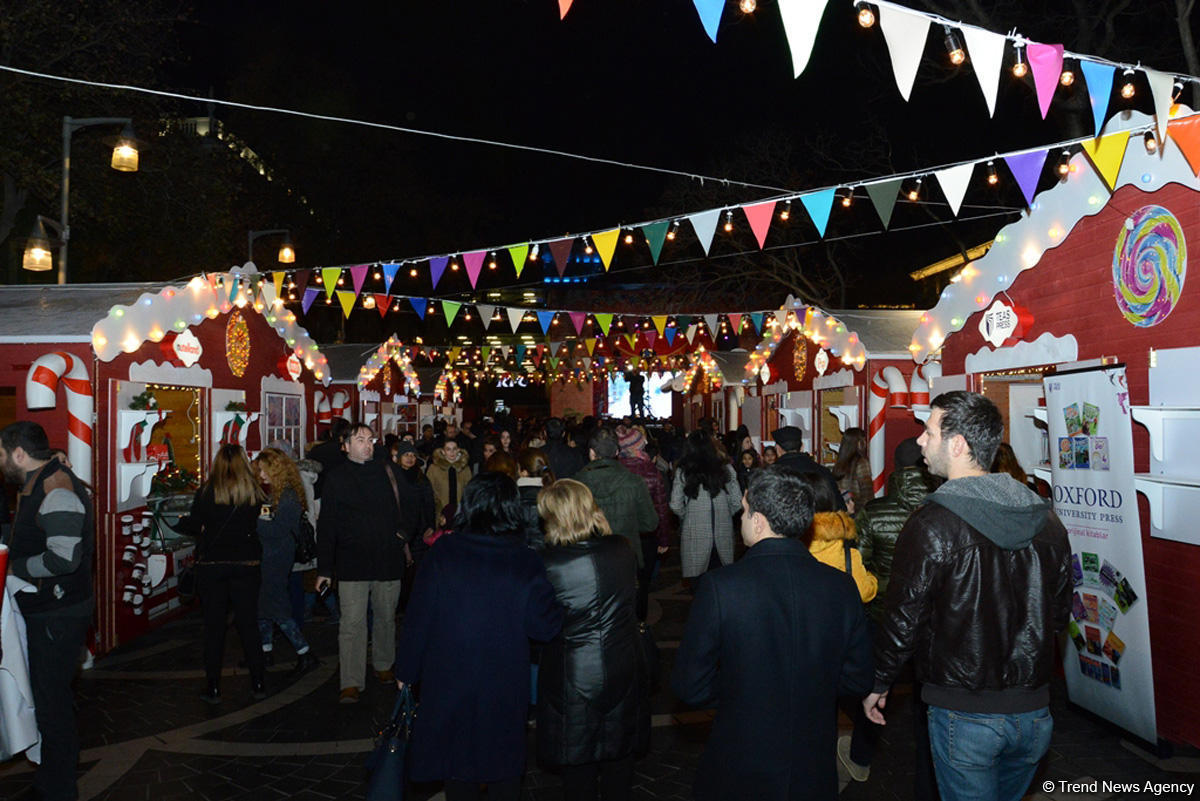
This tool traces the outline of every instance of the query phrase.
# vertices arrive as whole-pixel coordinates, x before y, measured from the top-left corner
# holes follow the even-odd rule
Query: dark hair
[[[987,470],[992,465],[1003,434],[1003,420],[997,407],[993,402],[981,394],[958,390],[944,393],[936,397],[931,404],[932,408],[941,409],[943,413],[940,423],[941,438],[945,440],[955,435],[961,435],[966,442],[970,456],[979,468]]]
[[[546,420],[545,425],[545,432],[548,439],[561,439],[565,432],[565,427],[561,418],[553,417]]]
[[[7,425],[0,433],[0,446],[10,453],[19,447],[25,451],[27,455],[34,459],[41,460],[50,459],[53,455],[49,445],[47,434],[41,425],[31,421],[20,420]]]
[[[342,417],[336,417],[331,422],[329,432],[329,440],[341,444],[349,435],[351,427],[350,421]]]
[[[755,469],[760,467],[762,463],[758,453],[752,449],[747,449],[742,451],[739,457],[739,465],[741,465],[742,460],[746,454],[750,454],[752,458],[752,462],[751,469]]]
[[[834,477],[839,480],[852,475],[858,462],[869,462],[866,454],[868,441],[867,432],[861,428],[852,427],[846,429],[843,433],[837,458],[832,470]]]
[[[523,533],[526,523],[526,514],[515,481],[503,473],[491,472],[482,472],[467,484],[457,510],[453,523],[453,531],[480,534],[489,534],[497,536],[513,536]]]
[[[1028,477],[1018,460],[1012,447],[1008,443],[1000,442],[997,451],[991,466],[991,473],[1006,473],[1022,484],[1027,483]]]
[[[822,476],[816,473],[802,473],[801,477],[809,487],[813,497],[813,506],[814,512],[830,512],[838,510],[838,498],[829,482]]]
[[[598,458],[611,459],[616,457],[619,449],[618,443],[614,433],[610,428],[600,427],[592,433],[588,441],[588,445]]]
[[[724,461],[718,453],[712,436],[704,430],[698,430],[690,433],[685,439],[683,453],[678,463],[684,482],[684,494],[691,499],[697,498],[700,486],[704,487],[713,498],[720,493],[728,478]]]
[[[519,477],[519,471],[517,463],[510,453],[498,449],[486,460],[482,470],[502,473],[515,480]]]
[[[360,431],[365,430],[374,438],[375,433],[371,426],[365,423],[357,423],[349,424],[344,436],[344,440],[348,440]]]
[[[806,481],[804,475],[791,468],[775,465],[753,471],[750,475],[745,497],[750,514],[759,513],[765,517],[774,533],[791,538],[802,538],[811,525],[814,512],[814,503],[811,485]]]
[[[550,466],[548,457],[544,450],[535,448],[528,448],[521,451],[518,458],[519,468],[527,473],[530,478],[541,478],[544,487],[549,486],[555,482],[555,476]]]

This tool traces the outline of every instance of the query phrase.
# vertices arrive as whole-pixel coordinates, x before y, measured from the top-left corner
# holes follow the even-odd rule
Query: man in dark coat
[[[557,479],[572,478],[584,465],[587,460],[584,454],[580,449],[570,446],[565,439],[565,427],[563,421],[559,418],[549,418],[545,424],[546,442],[543,448],[547,456],[552,471]]]
[[[841,571],[817,562],[800,538],[813,519],[813,494],[801,477],[789,469],[773,466],[753,472],[743,500],[742,537],[749,549],[740,561],[698,578],[693,606],[682,638],[671,682],[677,697],[694,706],[716,706],[716,719],[696,776],[693,796],[699,801],[833,799],[838,793],[835,748],[837,732],[837,695],[862,695],[871,689],[873,664],[866,616],[854,581]]]
[[[802,450],[803,444],[803,432],[799,427],[789,425],[775,430],[773,434],[776,447],[779,452],[777,464],[791,468],[801,473],[817,475],[829,485],[836,500],[836,511],[845,511],[846,505],[836,481],[831,471]]]
[[[333,469],[346,461],[345,440],[350,427],[350,422],[343,417],[333,418],[327,439],[313,446],[308,453],[308,458],[317,461],[321,466],[314,488],[314,498],[321,498],[326,477],[332,473]]]

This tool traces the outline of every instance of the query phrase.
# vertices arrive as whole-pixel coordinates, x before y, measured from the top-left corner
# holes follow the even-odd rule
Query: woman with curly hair
[[[273,637],[275,625],[279,627],[294,648],[297,658],[294,674],[301,674],[319,664],[292,615],[288,591],[288,582],[293,562],[305,495],[303,484],[296,463],[282,451],[274,448],[265,448],[253,462],[268,493],[269,513],[259,516],[258,535],[262,544],[261,581],[258,602],[258,627],[264,659],[267,664],[273,663]]]

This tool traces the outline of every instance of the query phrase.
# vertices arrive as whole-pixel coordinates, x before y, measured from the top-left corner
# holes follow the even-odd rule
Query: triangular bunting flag
[[[564,19],[567,13],[572,6],[573,0],[558,0],[558,2],[560,13],[560,20]]]
[[[1028,153],[1006,156],[1005,161],[1022,191],[1028,206],[1032,202],[1048,151],[1044,149]]]
[[[600,257],[605,270],[609,269],[611,262],[620,233],[620,228],[616,228],[610,230],[592,234],[592,239],[596,250]]]
[[[643,333],[646,339],[648,347],[652,349],[657,338],[657,332],[650,330],[645,330]]]
[[[305,289],[302,301],[302,309],[305,314],[308,313],[311,306],[320,293],[316,288]]]
[[[336,294],[343,310],[345,317],[348,318],[355,304],[356,296],[354,292],[347,290],[338,290]]]
[[[717,38],[719,25],[725,0],[693,0],[704,28],[711,41],[715,43]]]
[[[928,31],[930,24],[930,18],[920,13],[911,12],[898,6],[887,5],[878,7],[879,24],[887,45],[897,86],[903,98],[908,101],[921,57],[924,51]]]
[[[688,218],[703,248],[706,255],[708,254],[719,217],[721,212],[718,208],[691,215]]]
[[[311,270],[307,269],[296,270],[292,275],[292,278],[296,286],[297,291],[303,296],[304,293],[311,276]]]
[[[742,317],[742,313],[728,313],[727,317],[729,321],[730,327],[735,337],[737,336],[740,330],[740,324]]]
[[[805,69],[809,60],[817,32],[828,0],[780,0],[779,6],[792,61],[794,77],[798,77]]]
[[[964,26],[961,30],[971,61],[972,66],[989,110],[989,117],[994,115],[999,79],[1006,43],[1006,37],[980,28]]]
[[[800,196],[801,201],[810,218],[818,230],[820,236],[824,237],[828,221],[834,200],[835,192],[834,187]]]
[[[527,347],[524,345],[516,345],[516,361],[518,365],[522,363],[524,359]]]
[[[272,279],[273,277],[273,286],[276,298],[282,296],[283,281],[286,274],[281,271],[273,272]]]
[[[653,324],[659,335],[663,334],[665,329],[668,317],[667,315],[656,315],[651,317]]]
[[[677,326],[668,326],[666,329],[664,334],[668,344],[668,346],[672,346],[674,339],[678,332]]]
[[[372,296],[375,301],[375,306],[381,317],[385,317],[391,305],[391,296],[387,294],[373,294]]]
[[[902,179],[894,179],[885,181],[866,184],[865,189],[885,229],[889,226],[891,217],[897,198]]]
[[[487,365],[491,351],[491,347],[486,345],[481,347],[481,357],[483,365]]]
[[[258,282],[259,294],[264,305],[269,308],[273,306],[278,295],[274,283],[262,280]]]
[[[1145,73],[1150,87],[1155,109],[1157,133],[1157,138],[1160,145],[1164,144],[1169,118],[1169,113],[1173,100],[1174,77],[1170,74],[1160,72],[1146,68]]]
[[[1179,147],[1185,158],[1197,176],[1200,176],[1200,117],[1194,116],[1188,118],[1172,120],[1168,127],[1168,133],[1171,138]]]
[[[381,266],[385,282],[384,288],[385,292],[390,292],[390,288],[398,272],[400,265],[396,263],[388,263]]]
[[[695,339],[698,328],[698,325],[692,324],[687,327],[686,332],[686,337],[689,344],[693,344]]]
[[[494,305],[476,304],[476,309],[486,331],[490,326],[496,308]]]
[[[627,342],[630,349],[636,350],[637,336],[636,334],[625,334],[625,338]]]
[[[561,360],[557,357],[552,356],[547,359],[551,371],[556,371]]]
[[[486,255],[486,251],[476,251],[463,254],[463,259],[472,289],[476,287],[477,281],[481,271],[483,261]]]
[[[516,275],[519,277],[528,260],[529,248],[529,244],[513,245],[507,249],[513,264]]]
[[[715,340],[716,337],[719,330],[718,325],[719,314],[705,314],[703,318],[708,329],[709,336]]]
[[[742,206],[743,211],[749,222],[760,248],[764,246],[766,236],[769,229],[776,201],[773,200]]]
[[[240,286],[240,280],[238,275],[230,275],[226,282],[225,282],[227,290],[227,298],[230,303],[234,303],[238,297]]]
[[[422,321],[425,319],[427,308],[427,300],[424,298],[410,297],[409,300],[414,310]]]
[[[576,331],[577,335],[581,335],[583,326],[586,321],[587,313],[585,312],[569,312],[568,315]]]
[[[598,313],[593,316],[600,327],[603,335],[607,336],[610,328],[613,317],[613,315],[608,313],[602,314]]]
[[[449,262],[449,257],[435,257],[430,260],[430,269],[432,282],[432,286],[435,290]]]
[[[642,226],[641,229],[645,237],[650,248],[654,264],[658,263],[670,223],[664,221],[660,221]]]
[[[327,298],[330,298],[336,289],[337,283],[341,275],[341,268],[325,268],[321,269],[321,275],[325,292]]]
[[[1041,116],[1045,119],[1062,72],[1064,48],[1060,43],[1051,45],[1029,42],[1026,48],[1028,60],[1033,75]]]
[[[761,312],[756,312],[749,314],[753,325],[756,332],[761,334],[764,320],[765,314]]]
[[[589,356],[593,355],[596,345],[596,339],[588,338],[585,343]]]
[[[575,242],[574,236],[562,239],[548,243],[558,273],[561,277],[563,275]]]
[[[692,319],[692,315],[676,315],[676,327],[681,330],[685,330],[690,326]]]
[[[1123,130],[1110,133],[1098,139],[1088,140],[1081,143],[1083,149],[1109,189],[1113,191],[1126,150],[1130,134],[1128,130]]]
[[[448,355],[448,360],[451,364],[457,361],[458,358],[461,354],[463,348],[456,346],[451,348]]]
[[[1112,65],[1081,59],[1080,65],[1087,87],[1094,123],[1094,136],[1099,137],[1105,122],[1112,86],[1115,69]]]
[[[461,303],[444,300],[442,300],[441,305],[448,329],[452,324],[461,307]]]
[[[968,187],[975,166],[972,162],[934,172],[954,215],[958,215],[965,192]]]
[[[536,313],[544,334],[547,332],[555,316],[555,311],[539,311]]]
[[[516,333],[525,313],[523,309],[511,307],[507,309],[507,314],[512,332]]]
[[[357,297],[361,292],[362,286],[369,269],[369,265],[358,265],[350,268],[352,280],[352,284],[354,288],[354,296]]]
[[[562,348],[564,343],[561,341],[551,341],[549,344],[549,351],[551,355],[558,357],[563,356]]]

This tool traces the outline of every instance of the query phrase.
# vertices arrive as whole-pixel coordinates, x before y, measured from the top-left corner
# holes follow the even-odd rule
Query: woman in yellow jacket
[[[854,518],[844,511],[835,511],[836,501],[827,483],[816,475],[804,475],[814,495],[815,512],[810,530],[809,550],[818,561],[846,572],[847,566],[858,587],[862,601],[866,604],[876,596],[878,588],[878,578],[865,568],[861,553],[855,545],[856,529]]]

